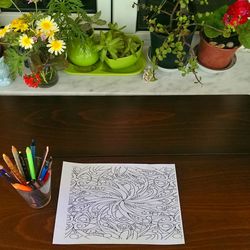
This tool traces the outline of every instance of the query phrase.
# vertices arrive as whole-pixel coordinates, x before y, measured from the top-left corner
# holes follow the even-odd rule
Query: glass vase
[[[48,88],[54,86],[58,81],[58,73],[54,66],[52,66],[48,64],[43,67],[43,68],[40,72],[41,79],[41,83],[38,86],[38,87],[43,88]]]
[[[59,78],[58,76],[58,72],[56,68],[53,64],[49,59],[50,58],[44,58],[40,55],[39,54],[35,54],[31,56],[29,61],[29,65],[31,72],[37,74],[39,77],[40,82],[38,85],[38,87],[43,88],[48,88],[53,86],[57,83]]]

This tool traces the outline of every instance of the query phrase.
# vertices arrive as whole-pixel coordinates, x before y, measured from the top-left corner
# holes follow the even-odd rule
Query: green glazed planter
[[[140,57],[142,52],[142,46],[143,48],[142,44],[140,48],[135,54],[129,56],[115,59],[105,58],[105,61],[108,66],[112,69],[120,69],[127,68],[133,65],[137,62]]]
[[[76,38],[69,47],[68,50],[68,59],[74,64],[78,66],[90,66],[96,63],[99,59],[99,55],[95,48],[94,49],[94,44],[90,42],[88,42],[83,45],[80,40],[76,40]]]

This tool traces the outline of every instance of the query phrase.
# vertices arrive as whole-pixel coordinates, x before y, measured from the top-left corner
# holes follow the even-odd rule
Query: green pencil
[[[26,152],[28,163],[30,174],[32,180],[36,180],[36,173],[35,169],[32,155],[31,150],[29,147],[26,147]]]

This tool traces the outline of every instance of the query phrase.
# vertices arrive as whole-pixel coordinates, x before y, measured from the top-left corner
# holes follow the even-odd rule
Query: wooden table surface
[[[67,97],[53,96],[21,97],[1,96],[0,101],[0,152],[11,155],[11,144],[22,150],[30,144],[32,138],[36,139],[38,146],[38,152],[43,152],[44,146],[49,145],[54,159],[53,163],[52,184],[52,199],[49,205],[43,209],[37,210],[28,207],[19,195],[0,177],[0,250],[30,249],[34,250],[57,249],[112,249],[123,250],[127,249],[136,250],[176,249],[211,250],[250,250],[250,96],[190,96],[94,97]],[[170,246],[126,245],[52,245],[52,241],[61,171],[63,160],[80,162],[147,163],[175,163],[176,166],[186,245]]]

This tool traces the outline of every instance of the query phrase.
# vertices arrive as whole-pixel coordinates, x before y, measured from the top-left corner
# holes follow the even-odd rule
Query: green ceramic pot
[[[83,44],[79,39],[74,39],[68,48],[68,59],[74,64],[78,66],[89,66],[95,64],[99,59],[99,55],[95,48],[95,46],[91,40]]]
[[[134,54],[129,56],[116,59],[105,58],[105,61],[110,68],[113,69],[120,69],[129,67],[133,65],[137,62],[141,55],[142,51],[142,45],[139,50]]]

